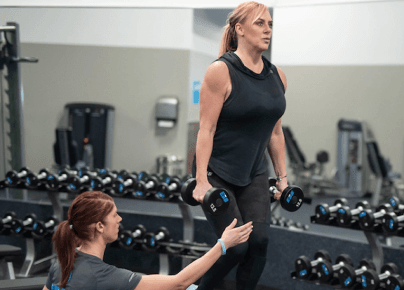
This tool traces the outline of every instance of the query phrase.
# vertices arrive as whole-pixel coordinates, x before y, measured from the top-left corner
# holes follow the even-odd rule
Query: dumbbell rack
[[[375,265],[378,272],[380,272],[381,268],[384,263],[383,250],[382,245],[379,238],[381,236],[385,237],[386,241],[386,245],[391,245],[391,241],[390,239],[391,235],[388,235],[380,230],[376,230],[375,232],[366,231],[362,229],[356,224],[350,227],[343,227],[339,226],[336,222],[336,218],[331,219],[326,222],[321,222],[316,219],[316,216],[310,216],[311,223],[316,224],[330,226],[347,229],[358,230],[363,231],[364,234],[371,248],[372,254],[372,259]],[[399,236],[404,237],[404,234]]]

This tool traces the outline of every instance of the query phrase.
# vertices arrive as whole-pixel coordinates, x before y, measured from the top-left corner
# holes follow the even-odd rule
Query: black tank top
[[[276,68],[263,56],[264,67],[260,75],[245,67],[240,58],[233,52],[227,52],[217,60],[222,61],[227,65],[231,79],[232,91],[228,99],[224,102],[222,110],[219,116],[213,142],[212,154],[208,165],[212,171],[225,181],[238,186],[245,186],[251,183],[254,177],[266,171],[268,165],[264,153],[270,139],[274,126],[284,113],[286,107],[285,90]]]

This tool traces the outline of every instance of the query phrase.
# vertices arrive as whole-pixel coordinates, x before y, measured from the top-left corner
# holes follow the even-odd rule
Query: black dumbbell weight
[[[70,176],[68,179],[66,188],[68,192],[75,193],[79,193],[83,191],[88,190],[91,186],[91,176],[87,173],[82,173],[82,177],[77,176],[79,175],[74,176]]]
[[[318,278],[320,282],[326,283],[330,281],[334,278],[338,278],[338,271],[342,266],[349,265],[353,266],[353,264],[352,260],[349,255],[345,254],[342,254],[336,258],[336,264],[334,265],[329,261],[325,260],[318,263],[316,267],[317,275]]]
[[[396,214],[404,214],[404,205],[399,203],[401,202],[400,201],[398,197],[397,197],[394,196],[389,199],[389,203],[392,207]]]
[[[387,279],[388,278],[393,274],[397,274],[398,270],[397,266],[393,263],[388,263],[384,265],[383,265],[381,269],[381,273],[379,274],[374,270],[370,269],[365,271],[362,275],[362,289],[367,290],[374,290],[379,289],[380,285],[380,283]]]
[[[324,250],[319,250],[314,256],[314,260],[310,262],[310,259],[305,256],[300,256],[295,262],[295,269],[297,277],[297,278],[302,279],[307,279],[311,276],[309,275],[316,273],[316,268],[317,264],[325,260],[331,262],[331,260],[330,256],[328,252]]]
[[[143,241],[143,239],[146,233],[146,229],[143,225],[139,224],[131,231],[127,230],[120,233],[119,243],[120,247],[127,249],[132,249],[136,244],[136,240]]]
[[[208,190],[204,197],[202,204],[202,208],[207,212],[213,215],[220,215],[224,213],[228,209],[230,202],[230,196],[227,191],[227,190],[219,188],[212,187],[212,188]],[[193,198],[193,192],[196,186],[196,178],[191,178],[182,185],[181,190],[181,196],[183,201],[189,205],[194,206],[200,205],[200,203]]]
[[[355,270],[353,266],[348,264],[347,265],[343,265],[338,271],[338,275],[340,286],[343,288],[352,288],[356,285],[362,283],[362,280],[361,275],[366,271],[370,269],[375,270],[376,270],[376,267],[374,263],[371,259],[364,259],[366,260],[361,260],[357,269]]]
[[[146,233],[144,236],[144,241],[142,245],[142,248],[146,250],[150,250],[154,251],[161,247],[160,246],[159,242],[168,242],[170,239],[170,235],[168,229],[164,227],[160,227],[155,233]]]
[[[53,232],[53,230],[59,223],[58,219],[54,217],[49,217],[45,222],[41,221],[36,221],[33,225],[32,227],[33,231],[33,236],[37,238],[41,238],[48,234],[49,232]]]
[[[351,210],[348,206],[342,206],[338,209],[337,214],[336,220],[339,226],[348,227],[353,223],[358,222],[359,218],[358,216],[360,212],[366,209],[370,209],[370,204],[366,201],[361,201],[356,204],[355,209]]]
[[[146,193],[149,193],[155,190],[160,182],[160,181],[157,175],[152,175],[148,177],[147,177],[146,181],[140,180],[138,182],[136,188],[136,196],[140,198],[146,196]]]
[[[120,171],[119,172],[117,176],[117,179],[125,180],[126,177],[130,175],[130,173],[126,170],[124,169]],[[137,175],[136,176],[137,178]]]
[[[387,213],[394,211],[390,204],[384,204],[377,207],[375,212],[373,214],[372,210],[368,209],[364,210],[359,213],[359,223],[360,227],[364,230],[368,230],[368,231],[372,230],[377,226],[381,225],[383,216]]]
[[[283,191],[279,200],[282,207],[284,209],[290,212],[292,212],[296,211],[302,206],[304,197],[304,193],[303,193],[302,189],[296,186],[287,186]],[[272,195],[275,195],[278,191],[276,187],[276,182],[277,182],[276,178],[269,178],[269,190]],[[272,198],[272,202],[276,201],[274,200],[276,199]]]
[[[337,212],[339,208],[348,204],[348,202],[345,198],[341,198],[336,200],[335,200],[334,204],[335,205],[330,207],[328,204],[321,204],[316,206],[315,211],[315,215],[317,220],[321,222],[325,222],[329,220],[331,217],[335,217]]]
[[[61,170],[58,177],[53,174],[49,174],[47,178],[46,186],[47,190],[53,191],[57,191],[62,185],[67,185],[67,180],[68,182],[69,177],[73,176],[77,173],[65,170]]]
[[[383,216],[382,221],[382,227],[384,232],[394,234],[403,229],[404,225],[404,215],[400,215],[398,216],[393,212],[388,212]]]
[[[157,186],[156,193],[156,198],[164,201],[168,200],[174,196],[175,194],[180,192],[182,184],[181,180],[177,177],[175,176],[173,177],[169,177],[165,179],[163,183],[161,183]]]
[[[11,232],[15,233],[16,234],[22,234],[26,231],[27,227],[31,226],[36,222],[37,218],[35,214],[33,213],[28,215],[23,219],[25,220],[15,219],[14,219],[12,223]]]
[[[37,175],[31,172],[26,176],[25,181],[25,187],[29,189],[36,189],[42,184],[46,183],[47,177],[48,177],[50,173],[48,169],[41,169]]]
[[[134,192],[136,190],[137,184],[137,177],[133,175],[128,173],[129,174],[122,175],[121,178],[123,175],[123,179],[117,178],[112,184],[112,189],[111,194],[120,197],[124,196],[130,192]]]
[[[392,274],[386,279],[385,284],[384,286],[386,290],[400,290],[404,289],[404,281],[401,275],[397,274]]]
[[[31,172],[28,168],[24,167],[22,167],[19,172],[12,170],[7,172],[5,178],[5,185],[9,187],[17,187],[30,172],[31,174]]]
[[[16,219],[16,213],[14,212],[7,212],[1,220],[0,218],[0,232],[1,232],[5,229],[10,229],[12,225],[13,220]]]
[[[137,174],[138,178],[138,180],[146,181],[148,179],[149,175],[150,174],[146,171],[142,171]]]
[[[95,191],[103,191],[112,187],[113,182],[117,179],[117,174],[107,171],[109,172],[103,173],[102,177],[98,176],[91,178],[90,185],[91,185],[91,189]]]

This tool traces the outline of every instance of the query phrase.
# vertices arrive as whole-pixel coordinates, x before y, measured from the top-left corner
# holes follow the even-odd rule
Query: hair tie
[[[73,225],[71,220],[69,218],[68,221],[70,225],[70,229],[73,229]]]

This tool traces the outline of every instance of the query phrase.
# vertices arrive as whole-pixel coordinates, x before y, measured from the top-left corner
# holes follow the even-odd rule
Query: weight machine
[[[1,162],[0,167],[0,176],[4,176],[6,172],[12,169],[17,170],[25,165],[25,152],[24,137],[23,114],[23,106],[24,100],[20,64],[22,62],[36,63],[39,60],[35,58],[24,58],[20,57],[20,46],[19,25],[13,22],[9,22],[4,26],[0,26],[0,134],[1,138],[0,147]],[[7,72],[3,79],[3,70]],[[5,127],[8,123],[9,128]],[[3,88],[4,83],[6,86]]]

